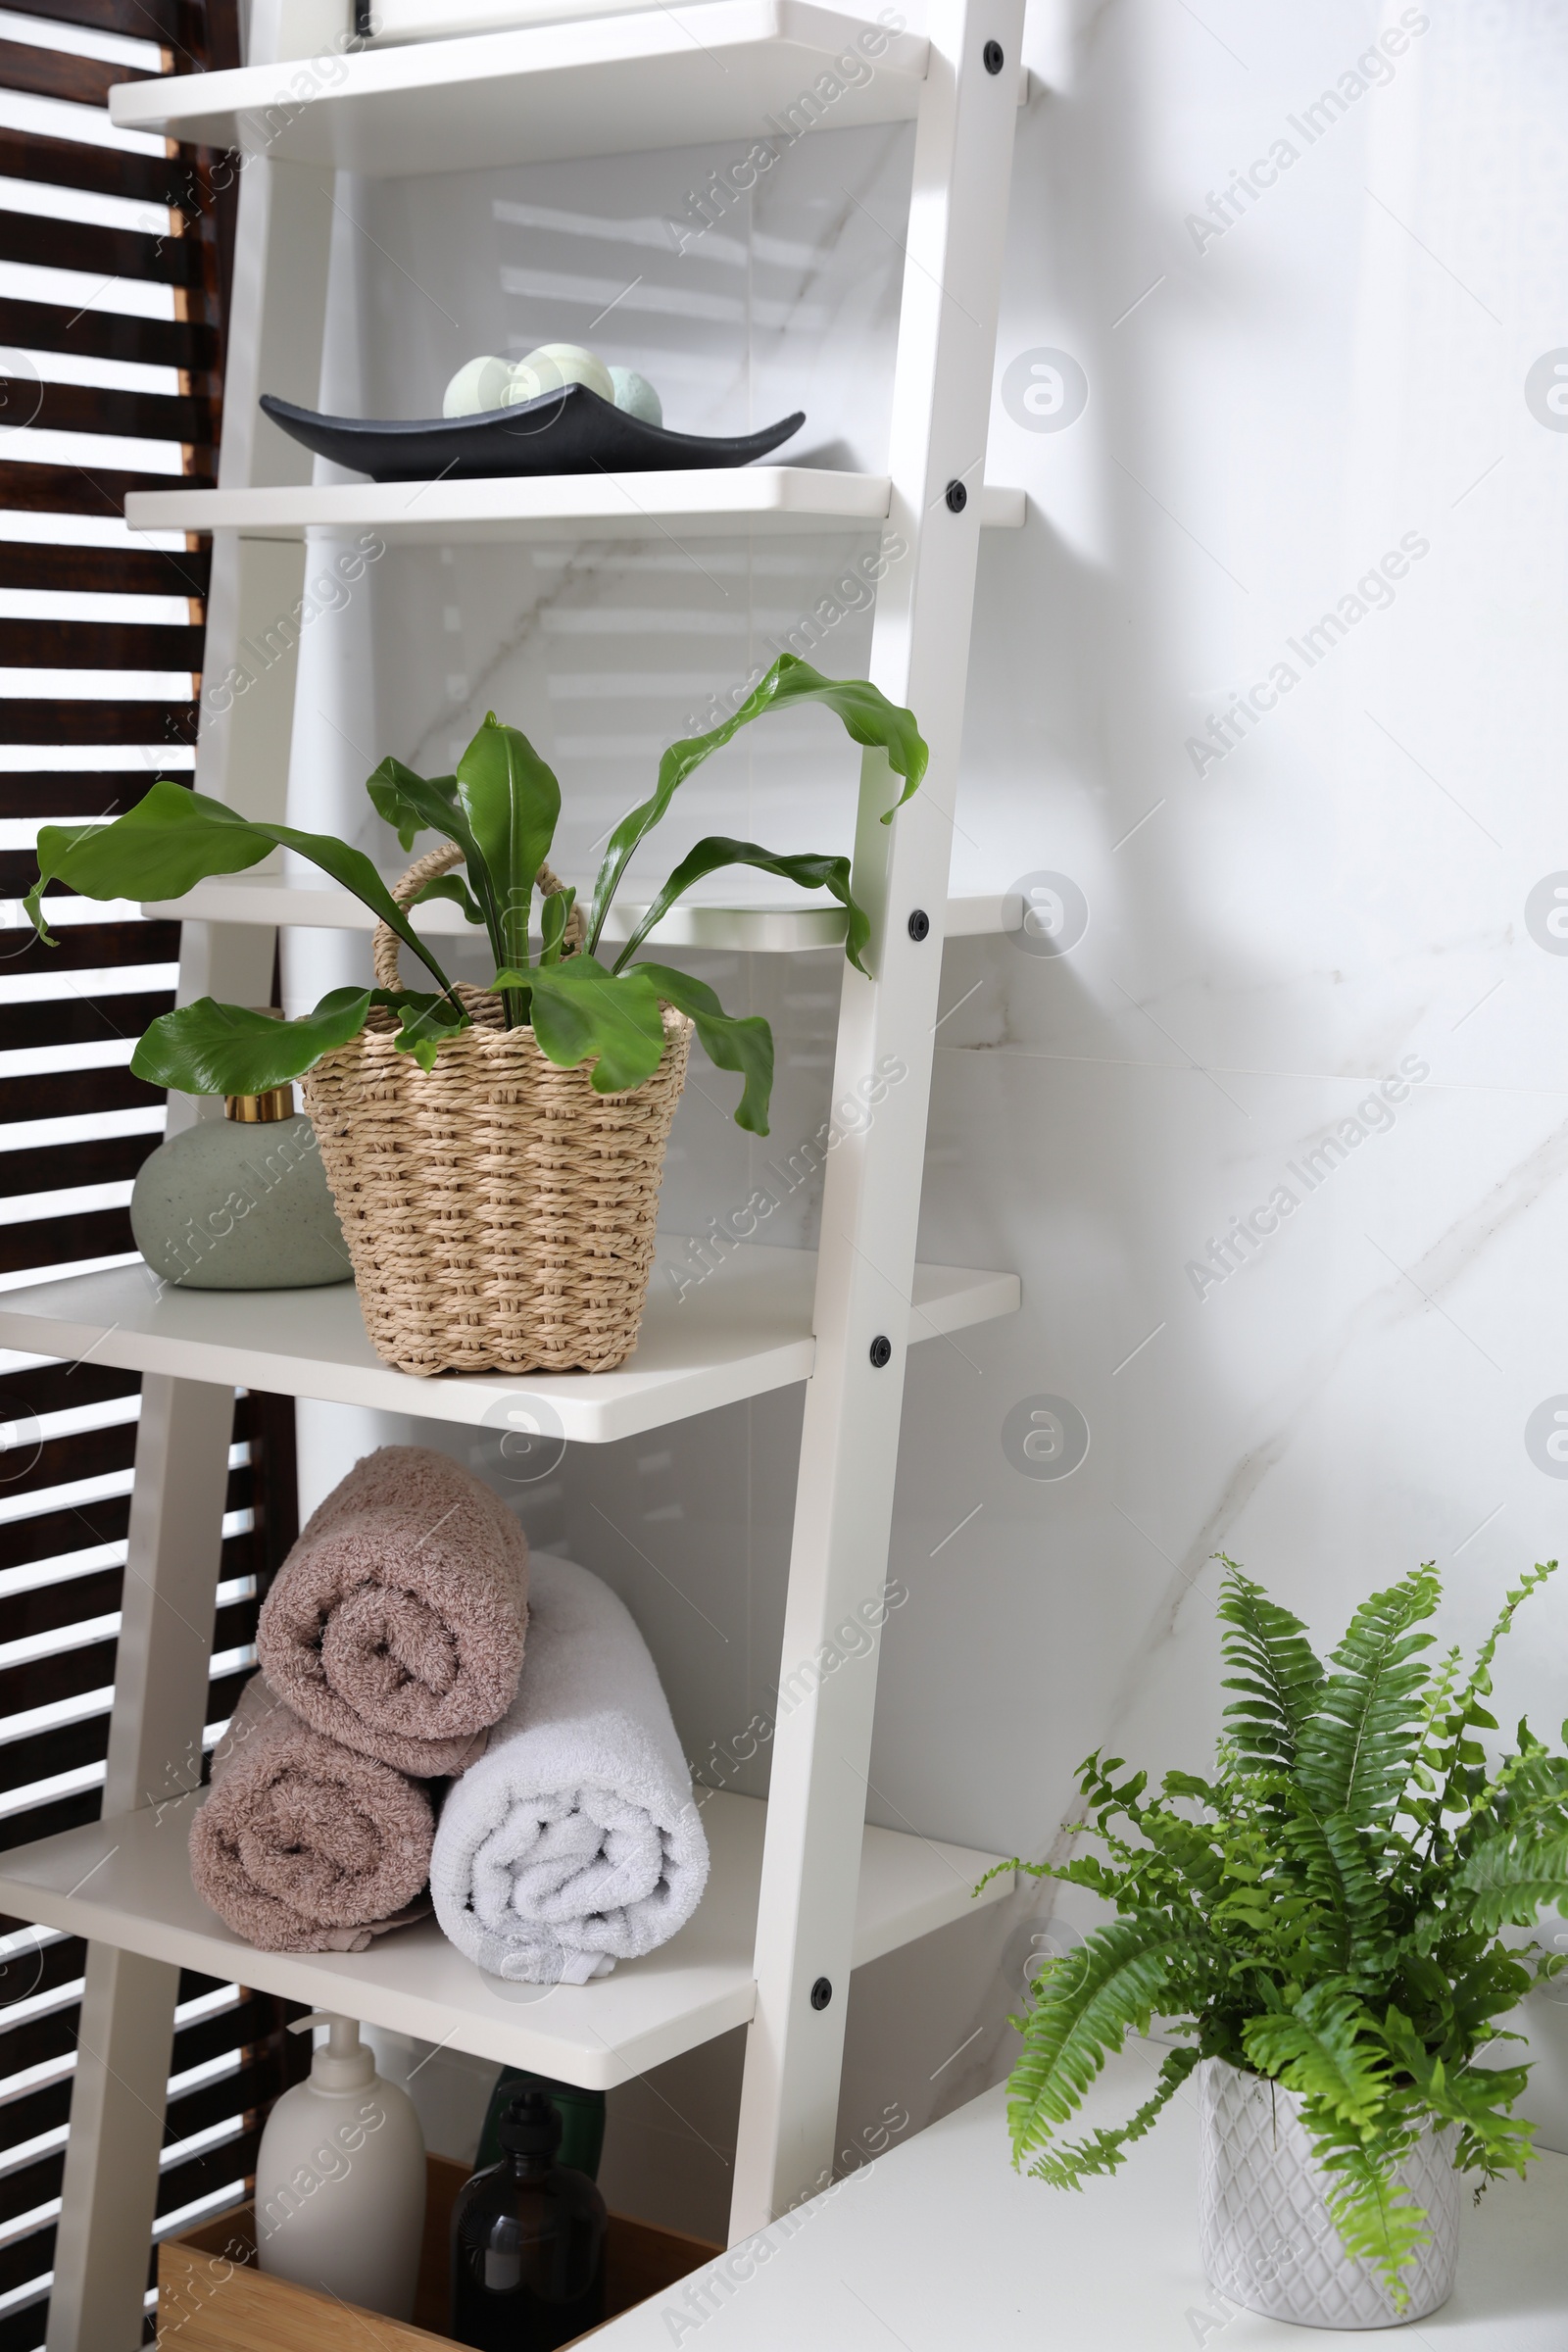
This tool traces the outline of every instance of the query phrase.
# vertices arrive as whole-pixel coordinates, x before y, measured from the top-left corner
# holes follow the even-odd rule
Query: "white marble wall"
[[[927,1256],[1021,1269],[1023,1314],[912,1358],[893,1561],[911,1596],[891,1620],[882,1663],[872,1816],[976,1844],[1045,1854],[1072,1804],[1073,1766],[1096,1743],[1156,1765],[1203,1763],[1218,1720],[1213,1552],[1224,1546],[1330,1640],[1368,1588],[1431,1557],[1447,1579],[1443,1632],[1472,1640],[1522,1564],[1561,1549],[1568,1487],[1526,1424],[1568,1386],[1557,1317],[1568,1261],[1568,957],[1544,918],[1568,853],[1562,775],[1568,421],[1545,398],[1568,328],[1563,298],[1568,18],[1496,0],[1280,10],[1250,0],[1038,0],[1026,43],[1039,87],[1020,122],[989,474],[1029,490],[1028,527],[984,543],[956,873],[976,889],[1055,872],[1082,894],[1088,928],[1063,956],[991,941],[949,949],[922,1230]],[[361,387],[369,410],[426,414],[463,357],[565,336],[647,369],[676,424],[725,430],[806,406],[805,446],[874,466],[883,447],[907,132],[819,133],[791,153],[751,203],[683,256],[661,228],[719,151],[353,190]],[[585,881],[589,844],[648,776],[655,752],[842,567],[843,542],[768,548],[395,555],[377,568],[374,747],[438,763],[492,704],[556,757],[575,804],[557,863]],[[775,1665],[798,1400],[785,1396],[569,1464],[533,1522],[617,1585],[647,1630],[699,1760],[764,1707]],[[1001,2072],[1028,1925],[1004,1910],[863,1972],[852,1999],[844,2136],[899,2099],[920,2122]],[[698,2228],[720,2220],[733,2084],[722,2050],[622,2097],[618,2192]],[[669,857],[716,822],[796,848],[848,843],[850,761],[803,723],[715,761],[669,828]],[[827,1080],[834,959],[704,966],[781,1028],[780,1138],[810,1129]],[[730,1082],[705,1079],[680,1112],[665,1205],[673,1231],[746,1198],[749,1148],[723,1116]],[[1555,1731],[1568,1690],[1568,1579],[1537,1604],[1497,1677],[1502,1712]],[[1089,1427],[1088,1458],[1062,1481],[1021,1475],[1002,1444],[1014,1405],[1065,1397]],[[1218,1280],[1210,1247],[1271,1199],[1277,1222]],[[864,618],[851,614],[818,658],[847,671],[864,658]],[[1346,1153],[1310,1190],[1291,1169],[1336,1133]],[[1381,32],[1397,57],[1357,69]]]

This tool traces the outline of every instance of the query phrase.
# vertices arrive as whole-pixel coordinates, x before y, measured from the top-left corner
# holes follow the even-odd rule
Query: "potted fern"
[[[406,1371],[612,1369],[634,1348],[651,1267],[662,1157],[694,1031],[716,1065],[743,1078],[737,1124],[765,1135],[774,1053],[765,1019],[728,1014],[706,982],[638,954],[658,922],[698,881],[724,867],[750,865],[805,889],[825,889],[847,909],[846,955],[860,971],[871,931],[843,856],[775,854],[751,841],[709,836],[681,858],[612,961],[600,956],[608,917],[632,858],[693,771],[754,718],[808,702],[825,707],[889,771],[884,823],[920,784],[928,755],[912,715],[862,680],[832,680],[786,654],[722,724],[664,752],[654,790],[612,829],[586,910],[547,865],[562,806],[559,781],[522,733],[488,717],[451,775],[426,779],[390,758],[367,780],[368,799],[409,850],[422,831],[439,842],[390,888],[365,854],[337,838],[260,822],[166,779],[114,823],[41,829],[28,913],[49,945],[42,895],[52,879],[91,898],[173,899],[208,877],[241,871],[283,846],[318,864],[375,913],[374,988],[332,990],[311,1013],[289,1021],[203,998],[152,1022],[130,1063],[150,1083],[196,1094],[262,1095],[301,1079],[374,1346]],[[453,897],[487,938],[496,975],[483,991],[452,982],[409,912],[435,896]],[[423,966],[435,988],[410,988],[397,962],[400,946]]]
[[[1147,1775],[1097,1752],[1079,1769],[1087,1831],[1103,1851],[1023,1868],[1093,1891],[1117,1915],[1040,1972],[1008,2089],[1013,2160],[1059,2188],[1113,2170],[1191,2078],[1201,2115],[1200,2239],[1206,2277],[1229,2300],[1272,2317],[1320,2327],[1362,2328],[1418,2320],[1447,2299],[1456,2260],[1461,2175],[1485,2182],[1527,2165],[1534,2128],[1511,2114],[1529,2073],[1496,2052],[1513,2035],[1496,2022],[1565,1961],[1504,1940],[1568,1892],[1568,1759],[1519,1725],[1516,1746],[1489,1760],[1491,1667],[1516,1610],[1557,1565],[1535,1566],[1511,1592],[1467,1676],[1458,1649],[1428,1657],[1441,1582],[1427,1564],[1361,1605],[1325,1667],[1299,1622],[1228,1559],[1219,1604],[1232,1702],[1210,1780],[1172,1770],[1152,1795]],[[1174,2038],[1151,2097],[1126,2124],[1065,2144],[1056,2139],[1109,2054],[1157,2016]]]

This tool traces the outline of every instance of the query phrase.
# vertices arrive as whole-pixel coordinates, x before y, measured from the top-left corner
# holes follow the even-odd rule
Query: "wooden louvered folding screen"
[[[208,558],[199,545],[133,543],[121,518],[125,491],[179,474],[194,485],[212,479],[220,423],[222,329],[234,165],[112,132],[105,108],[116,81],[236,62],[233,0],[34,0],[28,16],[0,20],[0,1290],[122,1259],[133,1250],[125,1205],[133,1173],[162,1136],[163,1097],[129,1074],[129,1049],[148,1019],[173,1003],[178,926],[52,896],[57,950],[32,946],[18,902],[36,869],[28,848],[38,825],[123,811],[159,773],[190,776]],[[139,1385],[132,1374],[0,1356],[0,1850],[98,1816],[118,1629]],[[0,2352],[32,2352],[44,2339],[84,1946],[0,1918]],[[278,2002],[186,1974],[173,2042],[159,2222],[241,2192],[267,2102],[300,2068]],[[221,1724],[252,1662],[257,1604],[296,1527],[291,1401],[237,1397],[208,1721]]]

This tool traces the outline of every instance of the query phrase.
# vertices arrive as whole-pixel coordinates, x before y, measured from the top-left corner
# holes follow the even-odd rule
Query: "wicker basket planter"
[[[664,1150],[685,1076],[692,1023],[666,1006],[664,1055],[651,1079],[628,1094],[597,1095],[588,1065],[563,1069],[544,1056],[530,1028],[506,1029],[499,997],[464,987],[459,992],[475,1025],[445,1040],[430,1073],[394,1047],[395,1019],[376,1010],[362,1036],[322,1057],[300,1083],[352,1260],[368,1334],[382,1358],[409,1373],[612,1370],[634,1349],[650,1278]],[[449,847],[416,862],[393,890],[400,902],[458,858]],[[382,927],[375,936],[375,967],[379,984],[397,986],[396,939]]]

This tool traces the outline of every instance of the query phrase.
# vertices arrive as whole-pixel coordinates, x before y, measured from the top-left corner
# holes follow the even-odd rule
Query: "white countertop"
[[[1370,2332],[1299,2329],[1243,2312],[1208,2289],[1197,2261],[1197,2110],[1178,2098],[1117,2175],[1064,2193],[1012,2172],[1005,2127],[1005,2090],[1000,2086],[902,2144],[764,2234],[772,2252],[754,2269],[744,2249],[612,2323],[594,2341],[608,2352],[649,2352],[696,2345],[709,2352],[1333,2352],[1375,2340]],[[1568,2157],[1543,2155],[1524,2183],[1511,2179],[1488,2190],[1478,2210],[1466,2208],[1456,2292],[1443,2311],[1380,2341],[1418,2352],[1563,2352],[1568,2343]],[[1085,2128],[1124,2120],[1148,2089],[1152,2062],[1143,2048],[1113,2060],[1084,2108]],[[725,2262],[746,2276],[724,2279]]]

